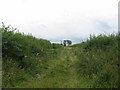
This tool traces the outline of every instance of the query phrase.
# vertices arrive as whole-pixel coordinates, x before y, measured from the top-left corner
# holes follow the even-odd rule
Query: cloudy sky
[[[90,34],[94,34],[98,35],[102,33],[102,34],[106,34],[115,33],[118,31],[118,1],[120,0],[0,0],[0,22],[4,22],[7,25],[11,25],[14,27],[18,28],[20,32],[24,32],[26,34],[30,33],[34,36],[38,38],[43,38],[51,41],[52,42],[59,42],[64,39],[69,39],[76,43],[86,40],[86,38],[88,38]]]

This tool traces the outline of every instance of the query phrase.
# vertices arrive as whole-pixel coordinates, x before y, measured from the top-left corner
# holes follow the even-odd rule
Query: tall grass
[[[2,33],[2,37],[3,65],[3,87],[7,88],[8,87],[40,87],[44,88],[48,87],[52,88],[65,87],[71,88],[73,87],[77,87],[102,88],[115,88],[120,87],[118,70],[120,69],[120,65],[118,61],[118,55],[119,57],[118,50],[119,52],[118,43],[118,35],[113,34],[109,35],[90,36],[90,39],[89,39],[85,42],[78,44],[72,46],[64,47],[59,44],[51,43],[50,41],[42,39],[38,39],[34,37],[31,35],[26,35],[19,32],[15,29],[10,27],[7,27],[3,25],[0,29]]]
[[[78,60],[77,65],[77,71],[79,75],[79,76],[84,77],[89,77],[89,80],[91,80],[91,85],[90,83],[89,87],[102,88],[114,88],[119,87],[119,78],[118,69],[120,69],[120,65],[118,61],[118,35],[113,34],[111,35],[107,35],[109,36],[103,35],[95,36],[91,36],[90,39],[83,43],[74,46],[72,46],[76,48],[76,52],[75,52],[77,56]]]
[[[19,32],[15,29],[10,27],[9,27],[4,26],[0,28],[0,30],[2,33],[2,48],[3,54],[2,52],[3,58],[3,87],[14,87],[15,85],[16,84],[24,81],[30,78],[35,77],[39,74],[41,74],[42,64],[46,62],[54,57],[55,58],[59,52],[57,52],[57,48],[63,47],[62,46],[55,44],[51,44],[50,41],[42,39],[38,39],[34,37],[31,35],[26,35]]]

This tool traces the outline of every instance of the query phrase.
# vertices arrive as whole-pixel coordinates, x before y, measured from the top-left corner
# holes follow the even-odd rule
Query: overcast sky
[[[118,31],[118,1],[120,0],[0,0],[0,22],[4,22],[7,25],[11,25],[14,27],[18,28],[20,32],[24,32],[26,34],[30,33],[34,36],[38,38],[41,38],[49,40],[52,42],[59,42],[64,39],[70,39],[75,43],[77,43],[83,41],[87,38],[88,38],[90,34],[94,34],[98,35],[102,33],[106,34],[115,33]]]

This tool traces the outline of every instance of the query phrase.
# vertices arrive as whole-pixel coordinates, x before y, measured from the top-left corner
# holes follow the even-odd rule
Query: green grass
[[[83,43],[74,46],[72,46],[76,48],[76,53],[78,60],[76,64],[78,68],[77,67],[77,71],[80,77],[89,77],[92,81],[92,85],[91,83],[90,87],[101,88],[113,88],[119,87],[119,82],[118,80],[119,76],[118,71],[119,67],[118,56],[118,36],[116,35],[112,35],[104,36],[106,35],[102,35],[95,37],[96,36],[91,37],[87,42]]]
[[[21,87],[25,88],[23,87],[29,88],[27,87],[33,88],[37,88],[35,87],[40,88],[72,88],[81,87],[82,84],[79,81],[80,77],[79,79],[78,77],[75,70],[75,66],[76,58],[73,53],[70,53],[66,47],[63,49],[62,49],[58,59],[51,60],[45,63],[46,65],[43,66],[47,66],[47,70],[43,70],[44,73],[39,76],[35,79],[31,79],[18,85],[15,86],[17,87]],[[35,82],[33,83],[27,83],[29,82]]]
[[[18,88],[115,88],[119,87],[118,74],[119,65],[118,60],[118,35],[114,35],[114,34],[106,36],[107,35],[91,36],[90,35],[90,39],[85,42],[71,46],[64,47],[58,44],[53,43],[50,43],[50,41],[42,39],[38,39],[30,35],[25,35],[18,32],[15,32],[13,28],[7,27],[1,27],[0,30],[2,31],[3,37],[2,35],[3,40],[2,44],[3,56],[3,70],[2,68],[3,73],[2,84],[4,88],[13,88],[11,87]],[[21,56],[26,56],[28,57],[21,58]]]

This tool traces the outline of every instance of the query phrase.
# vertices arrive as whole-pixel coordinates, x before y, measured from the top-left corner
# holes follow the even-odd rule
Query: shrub
[[[98,36],[91,36],[90,40],[88,40],[84,43],[79,44],[75,46],[78,60],[77,65],[77,71],[80,76],[84,77],[88,77],[92,78],[93,82],[93,87],[110,87],[108,88],[115,87],[113,88],[118,87],[118,70],[119,66],[118,59],[118,36],[116,35],[112,35],[104,36],[106,35],[102,35]]]
[[[2,33],[2,39],[3,61],[3,86],[6,87],[10,87],[10,86],[14,87],[15,84],[19,82],[23,81],[29,78],[29,76],[31,77],[35,77],[36,75],[41,73],[41,66],[40,68],[41,63],[46,61],[50,59],[51,59],[52,54],[51,52],[53,47],[50,41],[42,39],[38,39],[34,37],[31,35],[26,35],[19,32],[15,29],[10,27],[8,27],[4,26],[0,28],[0,30]],[[55,47],[58,48],[60,47]]]

